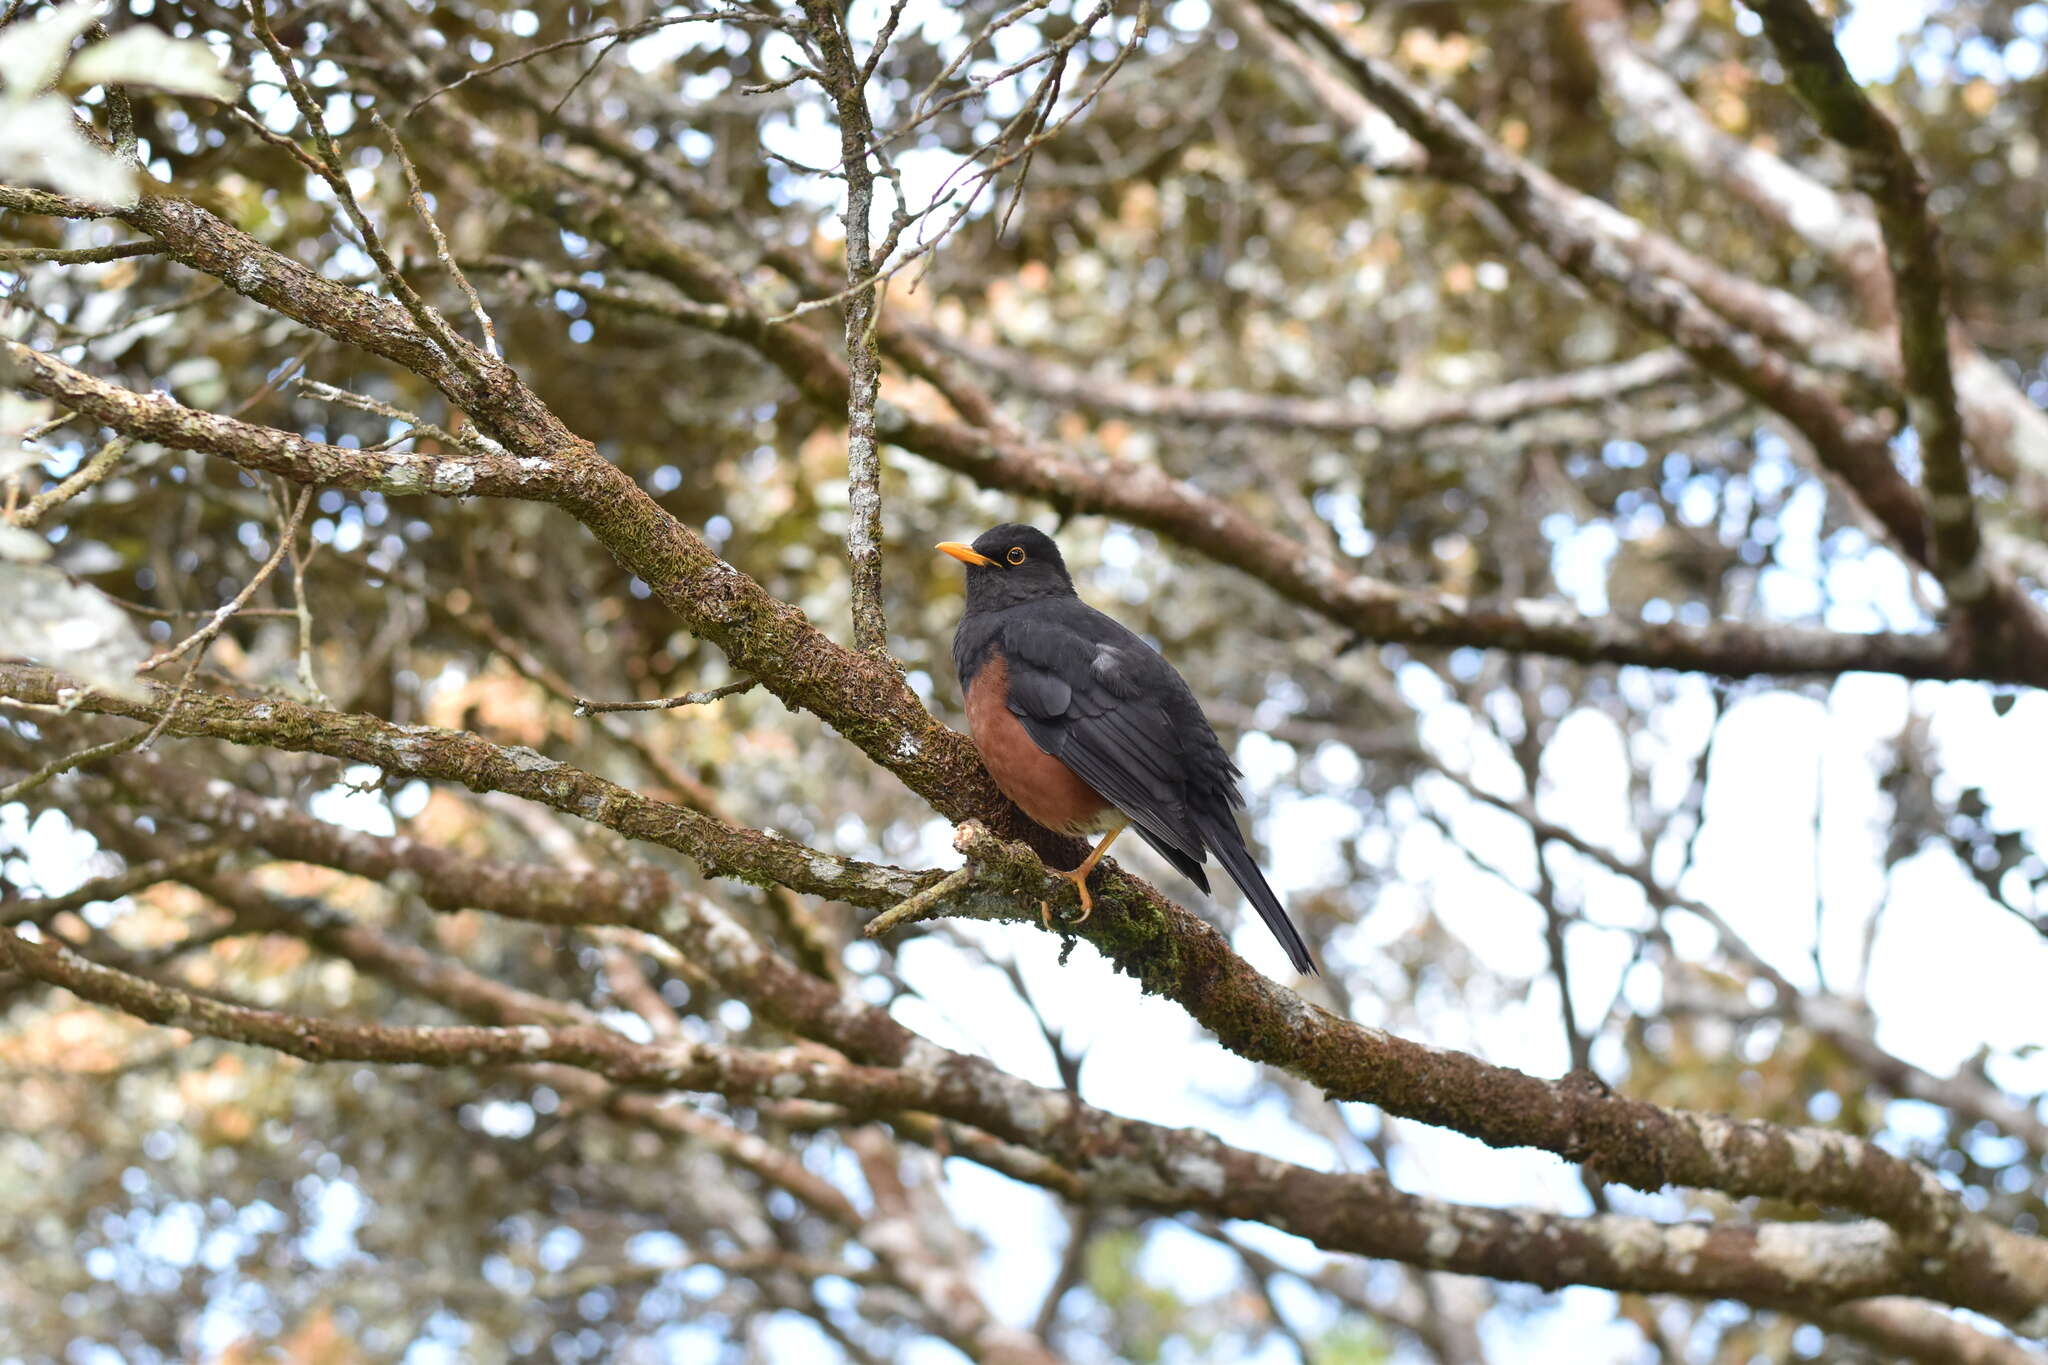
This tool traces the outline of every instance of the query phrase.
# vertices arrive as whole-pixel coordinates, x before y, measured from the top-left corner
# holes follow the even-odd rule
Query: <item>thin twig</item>
[[[467,298],[472,313],[482,331],[487,352],[495,358],[502,355],[494,326],[477,293],[453,257],[447,240],[427,203],[427,198],[416,169],[397,134],[378,113],[372,110],[372,121],[386,136],[402,170],[409,189],[410,202],[432,239],[437,256]]]
[[[295,535],[287,540],[287,552],[292,572],[294,605],[287,613],[294,618],[298,632],[297,666],[302,690],[322,707],[329,707],[332,703],[318,683],[313,662],[313,621],[305,590],[305,568],[312,554],[301,554]],[[281,480],[274,483],[270,490],[274,509],[283,517],[287,505],[288,487]]]
[[[82,345],[117,335],[143,323],[178,312],[205,301],[226,287],[218,279],[205,279],[180,298],[145,309],[94,332],[75,335],[71,344]]]
[[[534,260],[499,257],[487,257],[466,261],[465,268],[471,272],[489,272],[507,274],[543,299],[558,291],[575,293],[590,303],[600,304],[623,312],[654,316],[713,331],[731,331],[739,319],[734,310],[723,305],[699,303],[667,292],[658,294],[619,287],[594,285],[581,274],[543,270]]]
[[[606,44],[590,61],[555,102],[550,113],[558,113],[576,93],[596,72],[609,54],[617,48],[622,39]]]
[[[374,225],[362,209],[344,172],[337,144],[328,129],[321,108],[299,72],[294,57],[273,32],[263,12],[264,0],[243,0],[255,32],[284,77],[286,84],[319,149],[318,172],[341,204],[392,293],[447,359],[481,388],[486,382],[471,350],[454,335],[441,315],[416,292],[390,257]]]
[[[143,736],[138,747],[145,750],[150,749],[175,716],[187,695],[204,658],[204,647],[193,656],[163,713]]]
[[[22,434],[21,440],[25,443],[37,442],[50,433],[60,428],[77,416],[76,411],[68,409],[55,416],[29,429]]]
[[[892,132],[891,138],[900,138],[946,110],[966,100],[979,97],[995,84],[1046,58],[1052,49],[1042,50],[1019,62],[968,83],[966,88],[957,90],[942,100],[937,99],[939,89],[954,78],[979,48],[997,32],[1047,7],[1051,0],[1024,0],[1020,4],[994,17],[965,44],[945,67],[932,78],[910,105],[917,112],[910,121]],[[1107,9],[1101,7],[1054,47],[1069,45],[1083,37]]]
[[[967,886],[974,878],[974,868],[970,863],[875,916],[862,929],[867,938],[879,938],[901,925],[926,917],[941,901]]]
[[[110,440],[77,470],[57,484],[45,490],[5,518],[13,526],[24,528],[32,527],[52,509],[73,499],[106,479],[114,470],[133,441],[123,434]]]
[[[919,261],[928,270],[938,247],[944,243],[1005,169],[1029,158],[1038,146],[1056,136],[1098,99],[1105,85],[1149,33],[1149,4],[1141,4],[1132,37],[1100,76],[1065,115],[1027,136],[1016,147],[974,170],[956,190],[953,181],[975,164],[973,157],[1008,144],[1028,124],[1038,126],[1045,81],[1030,94],[1018,116],[957,166],[935,189],[924,207],[893,226],[889,242],[892,250],[901,228],[932,216],[959,198],[952,213],[930,237],[887,265],[840,291],[800,302],[784,312],[764,319],[770,325],[790,322],[819,309],[834,306],[867,289],[883,284]],[[1057,60],[1110,10],[1105,2],[1083,19],[1080,25],[1057,43],[1019,64],[1018,69]],[[827,178],[845,175],[844,163],[833,168],[804,168]],[[901,136],[905,129],[899,126],[880,146]]]
[[[138,731],[127,736],[59,758],[5,788],[0,788],[0,803],[14,801],[72,769],[134,749],[144,742],[150,732]]]
[[[312,355],[323,345],[327,338],[316,334],[304,348],[269,375],[258,389],[229,411],[229,416],[236,418],[243,418],[257,406],[303,372]]]
[[[96,902],[113,901],[167,880],[177,880],[199,870],[209,870],[232,846],[226,843],[213,843],[181,853],[132,866],[122,872],[90,880],[68,891],[54,896],[14,901],[0,906],[0,926],[27,923],[45,924],[58,914]],[[75,767],[114,754],[89,750],[66,761]],[[124,740],[99,748],[118,752],[117,744],[138,743],[144,732],[138,732]]]
[[[1037,98],[1032,130],[1012,188],[1009,207],[998,216],[996,235],[998,239],[1007,237],[1011,221],[1022,200],[1038,140],[1044,133],[1053,111],[1072,54],[1070,49],[1059,54],[1054,60],[1046,77],[1041,83]]]
[[[147,739],[147,731],[136,732],[65,756],[42,765],[26,778],[8,786],[0,786],[0,804],[22,798],[40,786],[79,767],[129,751]]]
[[[742,96],[757,97],[780,92],[803,81],[818,79],[819,73],[812,68],[798,63],[788,75],[772,81],[742,86],[739,92]],[[765,154],[775,159],[787,162],[787,159],[769,151]]]
[[[192,659],[163,713],[139,743],[146,750],[168,726],[184,700],[212,642],[275,570],[295,538],[314,489],[309,486],[302,490],[285,525],[278,544],[250,581],[226,604],[216,610],[209,621],[185,640],[144,662],[137,672],[149,671],[191,650]]]
[[[410,430],[377,448],[420,436],[425,436],[442,442],[452,449],[459,448],[477,449],[476,443],[447,429],[424,421],[412,413],[373,398],[318,381],[301,380],[297,387],[302,391],[337,405],[379,416],[407,425]]]
[[[687,693],[676,697],[643,701],[617,702],[603,702],[580,697],[574,699],[575,715],[582,716],[615,712],[664,710],[711,703],[730,696],[741,694],[759,685],[756,679],[748,678],[705,691]]]
[[[649,20],[623,28],[616,28],[552,41],[471,70],[451,81],[432,90],[414,102],[400,119],[402,123],[431,101],[469,82],[568,48],[606,41],[636,38],[676,24],[713,21],[759,24],[787,31],[793,26],[791,21],[760,13],[728,8]]]
[[[245,127],[270,145],[290,155],[302,168],[324,180],[328,177],[326,170],[318,158],[309,153],[296,139],[271,129],[251,112],[236,105],[230,111]]]
[[[176,609],[156,607],[115,597],[102,591],[101,596],[114,605],[124,610],[156,619],[173,620],[182,618],[210,616],[215,609]],[[296,616],[296,612],[289,608],[245,608],[236,615],[245,619],[262,618],[283,618]]]
[[[164,254],[168,248],[154,241],[145,240],[98,247],[83,248],[0,247],[0,269],[20,264],[43,263],[74,265],[101,263],[142,256]]]
[[[141,665],[138,672],[149,672],[180,657],[189,651],[210,644],[231,617],[235,616],[276,568],[285,556],[290,542],[295,536],[313,491],[311,487],[302,489],[277,545],[252,577],[229,602],[216,609],[208,622],[184,640],[159,652]]]

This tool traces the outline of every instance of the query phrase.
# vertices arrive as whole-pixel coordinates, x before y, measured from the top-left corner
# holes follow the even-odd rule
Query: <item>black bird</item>
[[[1123,829],[1130,827],[1207,894],[1206,855],[1212,851],[1279,940],[1298,973],[1315,972],[1307,947],[1246,846],[1234,813],[1243,806],[1236,769],[1179,672],[1139,636],[1080,600],[1057,547],[1047,535],[1028,525],[997,525],[969,545],[947,541],[936,549],[966,564],[966,609],[952,644],[974,742],[997,785],[1034,821],[1069,836],[1102,831],[1106,834],[1079,868],[1060,874],[1076,884],[1082,921],[1093,909],[1086,879]]]

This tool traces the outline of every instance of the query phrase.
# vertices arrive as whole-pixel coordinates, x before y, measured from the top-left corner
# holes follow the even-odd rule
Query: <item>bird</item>
[[[1093,911],[1087,878],[1121,833],[1129,827],[1206,894],[1211,890],[1204,865],[1212,852],[1282,945],[1297,973],[1316,972],[1307,946],[1249,850],[1237,822],[1240,771],[1221,744],[1188,684],[1160,653],[1131,630],[1081,600],[1055,541],[1033,526],[1006,522],[968,543],[944,541],[936,550],[966,565],[966,604],[952,646],[973,740],[996,785],[1033,821],[1066,835],[1103,834],[1079,867],[1058,873],[1078,888],[1080,923]]]

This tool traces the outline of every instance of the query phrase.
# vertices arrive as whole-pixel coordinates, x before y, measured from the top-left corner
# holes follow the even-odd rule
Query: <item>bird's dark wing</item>
[[[1231,808],[1221,802],[1209,802],[1198,811],[1197,821],[1205,842],[1215,851],[1224,868],[1258,911],[1264,923],[1282,945],[1296,971],[1310,976],[1317,972],[1307,946],[1246,845]]]
[[[1297,971],[1314,972],[1306,946],[1248,850],[1236,822],[1238,773],[1182,678],[1157,652],[1127,629],[1076,600],[1004,624],[999,645],[1008,667],[1009,706],[1035,742],[1128,816],[1143,838],[1207,893],[1202,864],[1212,850],[1287,951]]]
[[[1107,618],[1076,602],[1073,610],[1035,613],[1030,620],[1008,624],[1000,644],[1009,671],[1009,704],[1035,742],[1125,813],[1154,846],[1200,865],[1205,855],[1200,834],[1186,803],[1188,768],[1182,736],[1167,709],[1172,687],[1186,687],[1157,654]]]

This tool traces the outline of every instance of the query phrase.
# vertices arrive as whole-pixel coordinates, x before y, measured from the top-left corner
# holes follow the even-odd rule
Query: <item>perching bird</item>
[[[1237,825],[1239,771],[1218,740],[1186,682],[1160,654],[1130,630],[1080,600],[1057,547],[1047,535],[1026,525],[1005,524],[988,531],[971,544],[945,542],[936,549],[966,564],[966,609],[952,644],[974,742],[997,785],[1034,821],[1069,836],[1101,831],[1106,835],[1078,868],[1060,874],[1078,887],[1081,921],[1093,910],[1086,879],[1123,829],[1131,826],[1174,867],[1207,893],[1206,856],[1212,851],[1284,947],[1297,972],[1315,972],[1307,947],[1253,858]]]

